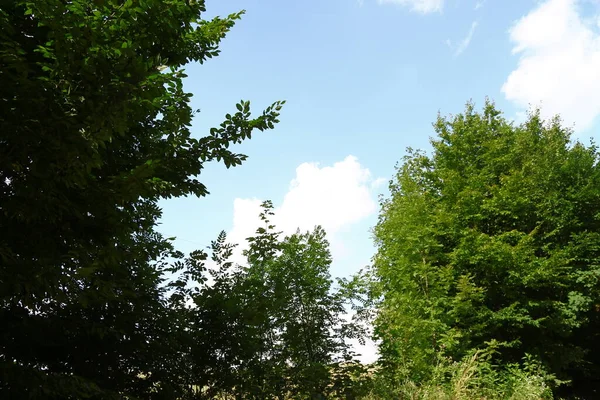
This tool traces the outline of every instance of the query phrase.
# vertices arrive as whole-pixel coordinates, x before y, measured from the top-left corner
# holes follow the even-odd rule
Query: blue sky
[[[307,229],[316,223],[323,224],[332,242],[334,276],[347,276],[367,264],[374,251],[369,232],[378,215],[377,195],[387,191],[387,183],[407,147],[427,149],[438,110],[444,115],[461,112],[469,98],[480,106],[488,95],[508,117],[519,119],[528,104],[541,104],[546,115],[561,112],[568,124],[576,124],[577,136],[586,139],[598,132],[600,108],[600,4],[599,0],[383,0],[249,0],[207,1],[207,18],[246,9],[247,13],[223,42],[221,55],[203,65],[187,65],[186,90],[194,94],[192,107],[202,109],[192,128],[198,138],[220,123],[226,113],[234,111],[239,99],[250,100],[256,113],[275,100],[287,100],[276,130],[257,134],[235,150],[250,156],[245,165],[229,170],[219,164],[208,165],[200,177],[212,193],[207,197],[169,200],[162,203],[164,214],[160,230],[168,236],[177,236],[177,247],[186,252],[207,245],[222,229],[230,232],[232,240],[241,240],[255,229],[258,202],[270,198],[278,209],[277,223],[286,233],[298,226]]]

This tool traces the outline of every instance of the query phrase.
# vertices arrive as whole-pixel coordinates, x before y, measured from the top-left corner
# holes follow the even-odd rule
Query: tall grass
[[[425,382],[403,381],[399,384],[392,384],[382,376],[374,378],[371,392],[361,399],[366,400],[385,400],[389,399],[410,400],[548,400],[553,398],[549,384],[552,380],[551,376],[547,375],[539,365],[530,359],[526,359],[523,365],[511,365],[501,368],[492,365],[489,357],[479,352],[475,352],[459,362],[448,363],[442,362],[436,366],[431,378]]]

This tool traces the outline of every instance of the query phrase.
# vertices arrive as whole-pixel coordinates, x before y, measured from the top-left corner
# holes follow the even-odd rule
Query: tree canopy
[[[448,118],[440,116],[434,126],[437,137],[431,140],[432,153],[409,150],[390,185],[391,196],[383,201],[379,221],[374,231],[378,250],[374,260],[376,295],[381,301],[375,329],[381,344],[382,361],[398,378],[420,380],[430,375],[440,354],[458,361],[474,349],[494,349],[496,362],[503,364],[519,362],[527,355],[535,357],[559,380],[571,381],[568,391],[575,392],[597,387],[599,373],[600,295],[598,281],[600,277],[600,181],[599,156],[596,146],[571,141],[571,131],[563,126],[558,118],[544,122],[538,112],[531,112],[524,123],[517,125],[506,120],[491,102],[487,102],[480,113],[469,103],[464,113]]]
[[[281,103],[275,103],[254,119],[248,101],[239,102],[235,113],[226,115],[224,122],[199,139],[191,134],[190,127],[194,113],[190,106],[191,95],[183,90],[184,65],[192,61],[201,63],[219,54],[218,45],[242,13],[204,21],[205,1],[119,0],[50,0],[3,2],[0,8],[0,355],[0,388],[3,397],[60,398],[161,397],[186,391],[185,345],[179,342],[178,315],[168,307],[164,273],[171,259],[182,257],[154,228],[161,214],[157,200],[187,195],[204,196],[209,192],[198,178],[206,162],[219,161],[229,167],[241,164],[246,156],[232,152],[229,145],[249,138],[254,130],[266,130],[277,124]]]

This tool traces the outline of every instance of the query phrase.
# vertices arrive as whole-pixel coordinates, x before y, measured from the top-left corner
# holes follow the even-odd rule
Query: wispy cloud
[[[412,11],[418,12],[424,14],[436,12],[441,12],[444,4],[444,0],[378,0],[379,4],[396,4],[402,6],[410,7]]]
[[[474,8],[476,10],[477,10],[483,7],[486,2],[486,0],[477,0],[475,5]]]
[[[470,29],[467,35],[459,42],[454,51],[454,56],[457,57],[465,51],[468,47],[469,46],[475,31],[478,25],[478,21],[474,21],[471,25]],[[452,43],[448,40],[447,39],[447,43],[452,49]]]

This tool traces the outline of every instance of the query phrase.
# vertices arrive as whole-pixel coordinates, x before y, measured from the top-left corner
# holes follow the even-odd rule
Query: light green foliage
[[[464,113],[450,118],[439,117],[434,126],[438,137],[432,140],[432,155],[410,149],[390,186],[391,196],[383,201],[379,221],[374,231],[378,248],[374,261],[374,294],[381,304],[375,326],[376,335],[381,341],[382,366],[397,379],[423,382],[430,379],[439,353],[459,361],[474,349],[486,349],[493,340],[500,344],[494,360],[503,364],[519,362],[527,353],[540,360],[545,368],[560,379],[573,381],[571,391],[584,391],[597,386],[600,324],[598,279],[600,271],[600,174],[596,147],[570,142],[570,133],[557,119],[544,123],[534,111],[522,125],[507,122],[491,103],[487,102],[481,113],[468,104]]]
[[[459,361],[454,362],[447,358],[441,358],[432,368],[431,378],[418,382],[407,380],[396,383],[387,380],[385,375],[379,374],[372,383],[373,388],[369,394],[363,397],[364,400],[379,400],[392,398],[422,400],[470,400],[474,399],[487,400],[548,400],[553,398],[551,390],[546,381],[550,378],[537,363],[528,358],[524,359],[524,366],[513,364],[501,369],[491,363],[490,353],[476,351],[469,354]]]
[[[228,167],[241,164],[246,156],[232,152],[230,145],[248,138],[255,129],[266,130],[277,124],[281,103],[275,103],[254,119],[247,100],[237,104],[237,111],[206,135],[191,136],[190,128],[194,114],[182,83],[185,74],[182,67],[189,62],[203,62],[218,54],[218,44],[242,13],[203,21],[204,0],[55,0],[33,1],[0,1],[0,328],[0,398],[62,399],[73,398],[181,398],[193,395],[187,331],[190,322],[182,307],[168,307],[181,299],[168,299],[173,288],[165,284],[163,274],[187,264],[198,278],[204,255],[198,251],[185,260],[154,228],[161,214],[157,200],[186,195],[205,196],[209,191],[197,178],[206,162],[221,161]]]

